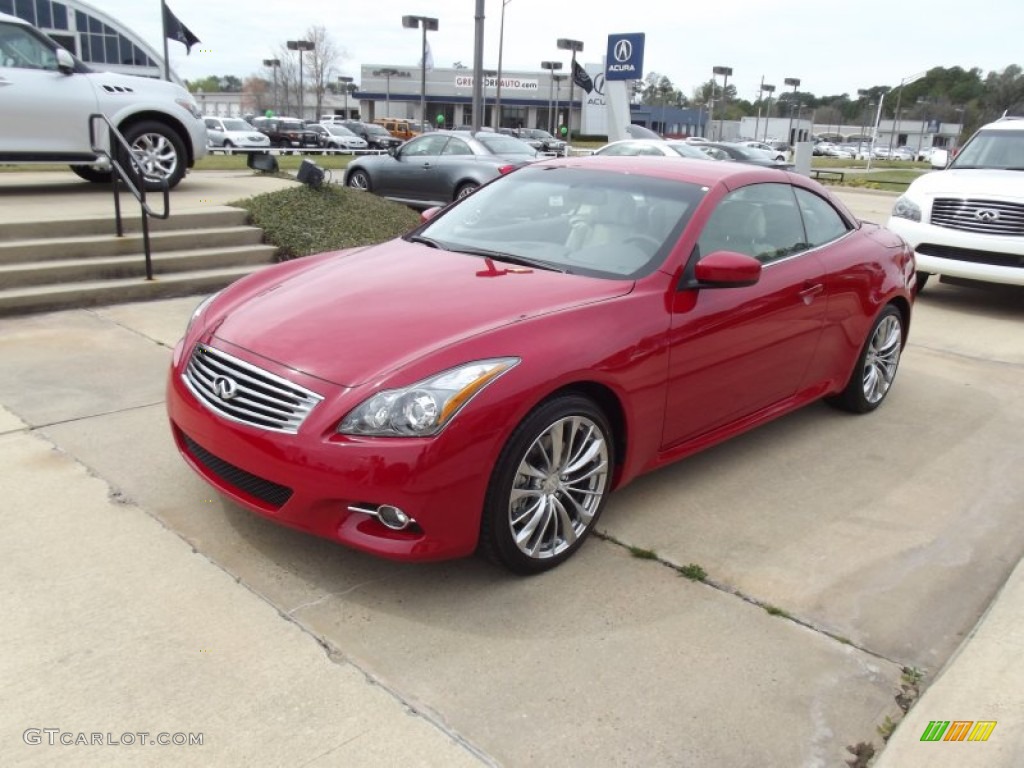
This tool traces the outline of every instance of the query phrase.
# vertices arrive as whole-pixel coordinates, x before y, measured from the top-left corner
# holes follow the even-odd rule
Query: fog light
[[[385,526],[394,530],[402,530],[408,526],[410,522],[410,518],[400,509],[391,505],[381,505],[377,510],[377,517]]]

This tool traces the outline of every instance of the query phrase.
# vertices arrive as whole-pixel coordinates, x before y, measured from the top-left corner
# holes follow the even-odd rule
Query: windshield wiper
[[[451,249],[457,252],[473,255],[513,264],[524,266],[533,267],[545,270],[558,272],[564,274],[570,271],[555,266],[550,263],[521,256],[483,249],[459,247]]]
[[[437,240],[421,235],[414,235],[407,238],[408,242],[420,243],[436,249],[445,250],[452,250]]]

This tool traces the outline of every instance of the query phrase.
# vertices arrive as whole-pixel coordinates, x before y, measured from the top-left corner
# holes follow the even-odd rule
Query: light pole
[[[762,84],[762,90],[768,94],[765,122],[764,137],[763,141],[767,141],[767,137],[771,115],[771,109],[772,95],[777,88],[774,84]]]
[[[380,75],[385,77],[386,81],[386,113],[385,117],[390,117],[390,81],[391,77],[399,74],[399,70],[392,68],[384,68],[378,71]]]
[[[759,133],[759,128],[762,105],[763,92],[764,88],[764,76],[762,75],[761,81],[759,86],[758,103],[758,110],[756,118],[755,126],[754,139],[756,140]]]
[[[959,140],[962,132],[963,122],[965,114],[965,108],[955,108],[955,112],[957,115],[957,133],[954,141],[953,150],[957,150],[959,146]]]
[[[868,158],[866,169],[870,171],[878,135],[879,127],[885,96],[889,89],[887,86],[883,86],[879,98],[878,108],[876,114],[872,137],[871,146]]]
[[[722,104],[721,115],[719,119],[719,125],[718,138],[721,142],[723,138],[723,124],[727,94],[726,92],[728,77],[733,74],[732,68],[724,66],[715,66],[713,69],[713,82],[715,75],[723,75]]]
[[[801,78],[784,78],[784,84],[793,87],[793,95],[794,103],[796,100],[797,89],[801,82]],[[787,141],[795,148],[796,141],[793,132],[793,109],[791,111]]]
[[[502,68],[503,46],[503,33],[505,12],[505,8],[512,0],[502,0],[501,18],[499,32],[499,50],[497,76],[495,107],[495,128],[501,127],[501,88]]]
[[[549,130],[552,135],[556,135],[556,131],[554,123],[553,97],[555,80],[554,71],[562,69],[562,63],[553,61],[541,61],[541,68],[549,71],[549,97],[548,108],[549,118],[548,122],[549,126]]]
[[[418,27],[422,27],[421,60],[421,110],[420,119],[425,129],[427,123],[426,106],[426,81],[427,59],[427,31],[437,31],[439,27],[439,22],[437,18],[413,15],[403,15],[402,20],[403,27],[414,29]]]
[[[556,125],[552,135],[558,136],[557,125],[560,97],[560,91],[561,83],[567,79],[568,75],[562,74],[555,74],[552,75],[555,85],[554,119]],[[569,152],[567,148],[565,152]]]
[[[576,53],[583,51],[584,47],[583,42],[576,40],[562,38],[556,41],[556,45],[558,49],[571,51],[570,79],[569,101],[567,112],[568,117],[566,122],[567,126],[567,130],[566,141],[567,147],[571,144],[572,132],[572,113],[573,97],[576,63]]]
[[[292,40],[286,42],[287,49],[297,51],[299,58],[299,71],[300,75],[299,90],[299,118],[305,120],[304,107],[303,57],[303,53],[314,49],[314,42],[306,40]]]
[[[349,76],[338,76],[338,84],[343,96],[344,101],[343,112],[345,121],[349,119],[348,104],[348,94],[353,88],[353,78]]]
[[[893,142],[898,136],[900,124],[900,117],[902,93],[905,85],[911,84],[924,77],[928,72],[920,72],[902,79],[897,87],[899,91],[897,97],[897,101],[895,113],[895,125],[894,130],[891,134],[889,147],[891,156],[892,152]]]
[[[497,74],[497,70],[483,69],[482,72],[482,76],[484,80],[484,86],[482,92],[482,125],[487,125],[491,124],[487,121],[486,114],[486,82],[487,78],[495,77]]]
[[[281,66],[281,60],[276,58],[272,59],[263,59],[263,66],[266,67],[272,68],[273,76],[273,106],[275,113],[278,111],[278,107],[277,103],[278,99],[278,82],[277,73]]]

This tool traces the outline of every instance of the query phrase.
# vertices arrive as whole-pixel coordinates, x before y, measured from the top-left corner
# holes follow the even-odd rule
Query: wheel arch
[[[141,122],[150,121],[161,123],[175,132],[185,148],[186,152],[186,167],[191,168],[195,165],[195,149],[192,144],[191,137],[188,131],[182,123],[171,115],[157,111],[141,111],[125,117],[117,126],[119,131],[123,134],[131,127]]]
[[[607,385],[594,381],[578,381],[564,385],[553,391],[536,403],[531,411],[544,403],[561,396],[574,394],[583,396],[594,402],[606,416],[612,431],[615,466],[612,482],[613,489],[619,485],[628,446],[628,430],[625,410],[619,396]]]

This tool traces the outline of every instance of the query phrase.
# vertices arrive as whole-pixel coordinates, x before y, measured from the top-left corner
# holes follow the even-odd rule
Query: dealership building
[[[561,126],[571,125],[574,135],[608,135],[607,112],[604,94],[605,80],[603,63],[584,65],[594,88],[589,94],[576,85],[571,90],[567,75],[549,71],[502,71],[499,95],[497,72],[485,70],[482,125],[495,126],[500,97],[500,126],[542,128],[555,132]],[[471,124],[472,96],[474,81],[472,70],[465,68],[431,68],[426,71],[426,120],[421,115],[421,70],[419,66],[363,65],[359,87],[348,107],[365,121],[381,117],[394,117],[426,122],[434,126],[453,127]],[[707,112],[702,109],[684,109],[671,106],[648,106],[632,105],[631,121],[667,135],[705,135]],[[344,108],[339,97],[329,108],[337,114],[344,114]]]
[[[89,66],[98,70],[159,78],[163,77],[162,55],[116,19],[79,0],[0,0],[0,11],[24,19],[38,28]]]

